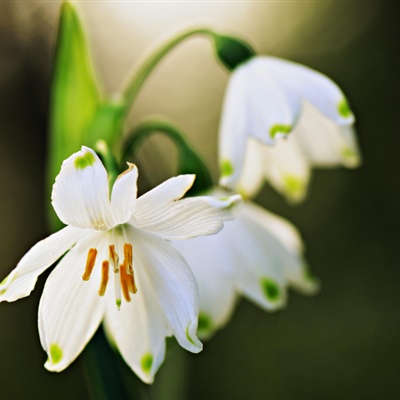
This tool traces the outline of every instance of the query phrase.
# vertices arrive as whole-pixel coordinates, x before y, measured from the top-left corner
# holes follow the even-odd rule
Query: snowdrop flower
[[[167,241],[184,239],[217,233],[223,226],[223,220],[231,218],[231,209],[240,202],[240,197],[235,196],[221,200],[205,197],[180,199],[193,184],[194,175],[183,175],[170,179],[137,199],[137,168],[133,164],[116,179],[110,195],[107,172],[94,150],[84,147],[65,161],[53,187],[52,203],[57,214],[66,227],[33,246],[0,286],[0,301],[14,301],[30,294],[39,275],[65,254],[48,278],[40,301],[38,321],[41,344],[48,355],[45,367],[52,371],[60,371],[66,368],[80,353],[104,319],[106,330],[127,363],[143,381],[150,383],[164,358],[166,336],[174,335],[182,347],[194,353],[201,351],[202,345],[196,336],[198,313],[198,296],[196,283],[189,267],[184,259]]]
[[[251,202],[246,200],[235,219],[226,223],[224,229],[212,238],[202,237],[180,242],[173,241],[173,245],[181,252],[191,267],[199,287],[200,305],[198,332],[202,337],[209,337],[228,322],[233,312],[238,296],[243,295],[264,309],[271,311],[280,309],[286,305],[288,287],[294,288],[304,294],[314,294],[318,288],[318,281],[310,276],[308,267],[303,258],[303,246],[299,233],[289,222],[271,213]],[[220,197],[221,193],[218,189],[213,194]]]
[[[295,201],[302,200],[305,195],[310,177],[310,171],[313,166],[327,167],[341,165],[351,168],[359,164],[360,158],[353,127],[354,117],[344,95],[337,85],[327,77],[307,67],[291,62],[271,57],[256,57],[238,67],[231,76],[225,99],[220,134],[220,141],[221,185],[230,188],[238,187],[243,194],[251,197],[258,190],[265,179],[289,199]]]

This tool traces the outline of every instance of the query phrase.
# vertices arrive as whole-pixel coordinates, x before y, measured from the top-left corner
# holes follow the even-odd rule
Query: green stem
[[[168,122],[160,120],[150,120],[152,121],[147,121],[140,124],[132,131],[125,142],[125,145],[123,146],[121,159],[124,163],[130,156],[132,157],[140,146],[143,141],[147,138],[149,134],[153,134],[157,132],[161,132],[165,134],[179,147],[189,147],[188,143],[184,138],[182,133],[176,128]]]
[[[169,51],[188,38],[195,35],[204,35],[214,37],[215,33],[211,30],[207,28],[194,28],[181,33],[160,46],[155,50],[153,50],[143,63],[139,63],[138,69],[134,72],[132,77],[123,92],[124,94],[126,107],[125,108],[125,113],[129,110],[135,100],[138,93],[146,79],[159,62]]]
[[[173,339],[168,339],[168,352],[163,366],[158,373],[155,382],[149,389],[151,400],[184,400],[189,398],[189,394],[191,374],[191,358],[189,353],[180,347],[178,343]]]
[[[144,399],[143,392],[143,384],[135,377],[131,371],[131,378],[129,384],[129,389],[121,373],[121,361],[110,347],[106,339],[102,328],[99,329],[87,346],[82,355],[84,369],[89,391],[90,398],[94,400],[127,400]]]
[[[211,175],[208,168],[201,158],[185,139],[184,134],[168,122],[160,120],[150,120],[142,123],[135,128],[128,137],[123,146],[122,151],[122,156],[121,160],[125,161],[134,155],[141,143],[149,136],[157,132],[160,132],[168,136],[175,144],[178,150],[178,174],[196,174],[196,179],[190,191],[190,195],[198,195],[206,192],[213,187],[213,183]]]

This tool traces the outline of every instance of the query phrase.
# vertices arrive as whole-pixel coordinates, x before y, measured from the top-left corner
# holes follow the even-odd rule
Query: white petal
[[[300,99],[288,99],[279,81],[273,78],[268,69],[269,64],[267,58],[256,57],[236,69],[230,79],[224,103],[220,133],[219,154],[221,169],[221,177],[220,184],[225,187],[234,188],[241,177],[246,149],[247,139],[251,136],[264,143],[270,145],[274,144],[277,136],[286,136],[290,131],[300,112]]]
[[[250,137],[247,144],[245,160],[239,182],[235,185],[234,190],[242,195],[244,199],[251,198],[255,196],[261,188],[264,182],[264,173],[265,155],[264,146],[258,141]]]
[[[100,230],[106,230],[116,225],[112,217],[109,199],[109,190],[107,172],[100,160],[94,151],[86,147],[82,147],[82,150],[74,154],[63,162],[60,172],[53,187],[52,198],[52,203],[55,210],[61,221],[68,225],[80,228],[90,228]]]
[[[119,175],[112,188],[111,201],[112,212],[113,212],[115,223],[122,224],[129,220],[133,213],[135,208],[137,192],[137,184],[138,172],[137,167],[133,164],[128,163],[129,168],[126,171]]]
[[[46,282],[39,306],[39,331],[42,345],[49,357],[45,365],[48,370],[55,371],[60,371],[66,368],[80,353],[96,331],[103,317],[105,306],[105,298],[98,296],[100,284],[101,271],[100,267],[102,262],[105,258],[108,240],[104,234],[96,233],[92,236],[78,243],[60,262],[52,272]],[[88,281],[82,281],[82,275],[85,269],[87,255],[90,248],[98,248],[96,265]]]
[[[281,248],[280,262],[285,274],[285,278],[289,285],[305,294],[314,294],[317,290],[319,285],[318,281],[310,276],[310,272],[308,266],[303,258],[303,243],[300,235],[296,228],[288,221],[262,208],[251,202],[246,202],[242,214],[244,218],[264,230],[264,236],[272,238],[270,240],[275,249]]]
[[[273,310],[278,309],[284,306],[286,302],[286,287],[284,267],[286,260],[287,251],[280,245],[279,241],[255,221],[247,217],[247,203],[245,203],[242,211],[238,217],[227,225],[223,232],[230,247],[232,254],[233,262],[231,267],[235,276],[235,280],[237,288],[240,292],[263,308],[269,310]]]
[[[233,252],[225,238],[225,231],[230,228],[233,222],[228,222],[223,230],[217,234],[211,237],[199,237],[194,239],[172,242],[173,246],[182,254],[187,261],[195,277],[199,290],[200,308],[198,334],[202,337],[208,337],[213,334],[216,330],[224,326],[230,318],[235,306],[236,292],[231,271],[233,260]]]
[[[250,122],[248,112],[249,92],[247,71],[247,67],[244,66],[239,68],[231,75],[224,100],[219,136],[219,160],[221,172],[221,177],[220,184],[225,187],[234,187],[240,177],[245,151],[247,139],[250,133]]]
[[[131,302],[123,301],[119,312],[115,304],[112,293],[109,297],[105,319],[105,325],[108,335],[111,336],[123,358],[136,374],[146,383],[152,383],[154,379],[155,374],[165,358],[165,337],[169,335],[168,324],[160,305],[153,287],[147,276],[146,270],[135,267],[139,264],[134,256],[135,278],[138,289],[137,293],[131,296]]]
[[[275,148],[269,148],[264,145],[264,174],[266,178],[273,187],[291,201],[300,201],[305,197],[310,177],[310,164],[299,143],[299,140],[293,132],[287,139],[279,140]]]
[[[230,197],[220,199],[209,196],[203,196],[187,198],[177,201],[161,205],[153,210],[152,214],[149,213],[144,220],[134,215],[131,221],[132,225],[139,229],[144,230],[159,235],[165,239],[174,240],[186,239],[206,235],[214,234],[222,229],[224,220],[233,218],[237,208],[241,203],[241,195],[235,195]]]
[[[169,204],[177,200],[181,199],[193,184],[196,175],[181,175],[169,179],[138,198],[136,202],[135,215],[137,219],[144,221],[148,218],[151,218],[154,211],[157,207],[162,207],[166,204]]]
[[[174,335],[181,346],[190,351],[196,353],[202,350],[202,345],[196,336],[197,329],[198,307],[198,291],[194,277],[188,265],[181,255],[169,244],[164,240],[152,235],[131,228],[127,232],[128,236],[134,244],[134,249],[136,268],[145,270],[153,287],[165,316],[172,328]],[[147,289],[138,287],[138,291]]]
[[[271,75],[271,79],[278,81],[281,87],[285,89],[287,98],[292,102],[296,98],[300,100],[305,99],[315,106],[322,113],[327,117],[338,124],[343,125],[347,125],[354,122],[354,117],[348,106],[347,101],[343,93],[337,85],[328,77],[308,67],[288,61],[272,57],[265,57],[263,58],[268,65],[268,70]]]
[[[252,136],[266,144],[275,144],[275,136],[286,136],[291,130],[300,112],[300,99],[287,96],[280,80],[270,72],[270,64],[268,58],[260,57],[255,57],[248,63],[249,87],[250,94],[248,107],[251,124],[250,131]]]
[[[30,249],[21,260],[16,267],[10,274],[0,285],[0,301],[8,301],[10,302],[29,295],[35,286],[38,276],[54,263],[78,241],[88,234],[87,231],[71,227],[66,227],[58,232],[51,235],[47,238],[39,242]]]
[[[350,168],[358,166],[360,162],[360,155],[353,127],[351,125],[347,126],[340,126],[335,123],[318,112],[316,108],[308,102],[304,102],[303,107],[303,112],[298,125],[293,133],[298,138],[300,145],[312,164],[325,167],[343,165]]]

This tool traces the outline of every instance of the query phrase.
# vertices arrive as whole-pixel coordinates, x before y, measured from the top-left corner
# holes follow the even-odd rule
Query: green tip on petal
[[[7,288],[3,289],[1,289],[1,286],[3,286],[8,282],[9,278],[9,276],[8,276],[4,278],[0,284],[0,295],[3,295],[7,290]]]
[[[89,152],[85,152],[82,156],[79,156],[75,159],[74,164],[77,170],[78,169],[82,169],[82,170],[88,167],[93,165],[95,162],[95,158],[93,154]]]
[[[353,115],[349,105],[345,97],[339,103],[337,107],[338,109],[338,113],[344,118],[348,118],[352,116]]]
[[[303,267],[303,276],[306,281],[314,284],[315,282],[316,284],[317,280],[315,276],[312,273],[308,264],[304,264]]]
[[[286,135],[290,133],[292,129],[292,126],[290,125],[276,124],[277,125],[273,125],[270,130],[270,136],[273,140],[278,134],[282,134]]]
[[[149,374],[151,370],[153,363],[153,357],[151,353],[146,353],[141,359],[140,363],[141,365],[142,370],[147,374]]]
[[[51,344],[49,349],[50,361],[52,364],[56,364],[60,362],[61,361],[63,356],[63,352],[59,345],[55,343]]]
[[[304,262],[302,270],[302,275],[304,282],[305,283],[301,285],[296,288],[301,292],[306,295],[313,295],[317,293],[320,288],[320,282],[318,278],[314,275],[312,273],[308,264]]]
[[[0,284],[0,286],[5,285],[9,278],[9,276],[8,276],[4,278]]]
[[[360,158],[356,151],[350,148],[343,148],[341,151],[341,155],[345,166],[350,168],[359,166],[360,162]]]
[[[196,344],[192,338],[190,336],[189,331],[189,327],[187,327],[186,330],[186,337],[187,339],[191,344],[196,345]]]
[[[265,296],[269,301],[274,302],[278,301],[281,297],[281,290],[277,283],[272,280],[269,278],[263,278],[261,281],[261,285]]]
[[[229,160],[223,160],[221,164],[221,176],[224,177],[228,177],[232,175],[234,171],[234,168],[232,164]]]
[[[289,175],[284,178],[284,189],[288,196],[289,195],[292,200],[301,200],[304,195],[305,189],[305,182],[301,179],[295,176]]]
[[[209,332],[212,328],[212,322],[211,318],[208,314],[201,312],[200,313],[198,319],[198,332],[200,333],[204,333]]]
[[[241,204],[242,200],[243,199],[239,196],[234,196],[234,198],[228,198],[225,200],[223,200],[227,202],[227,204],[222,208],[225,210],[231,210],[235,208],[236,207]]]
[[[122,303],[121,299],[117,299],[116,302],[116,303],[118,310],[120,310],[121,304]]]

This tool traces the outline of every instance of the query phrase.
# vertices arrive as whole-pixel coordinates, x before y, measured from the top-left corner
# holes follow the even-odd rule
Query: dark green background
[[[364,161],[362,168],[355,170],[321,170],[314,173],[309,197],[303,205],[290,207],[267,186],[256,201],[290,220],[301,230],[307,247],[307,258],[322,282],[322,291],[314,298],[306,298],[291,292],[289,307],[283,312],[268,315],[243,299],[230,324],[210,341],[199,355],[185,355],[187,377],[186,399],[265,399],[274,400],[309,399],[339,400],[400,399],[400,344],[399,193],[400,106],[399,7],[398,2],[381,2],[379,6],[371,2],[339,2],[324,4],[309,2],[308,7],[315,7],[313,28],[309,33],[304,25],[291,46],[275,47],[273,54],[304,63],[329,75],[345,89],[357,118],[357,128]],[[0,276],[6,276],[29,247],[46,235],[44,185],[48,99],[50,81],[51,45],[38,34],[22,41],[19,34],[21,26],[13,20],[15,9],[9,4],[0,4]],[[88,399],[80,359],[60,375],[48,372],[42,367],[46,357],[40,346],[36,325],[37,305],[45,278],[41,277],[32,297],[13,303],[0,304],[0,398],[5,399]],[[347,28],[363,24],[366,13],[371,21],[343,46],[335,46],[347,38]],[[159,382],[172,374],[168,359],[160,373]],[[217,135],[218,115],[213,109],[212,134]],[[269,52],[267,37],[258,47],[264,52]],[[302,10],[298,1],[281,6]],[[371,6],[375,15],[370,18]]]

